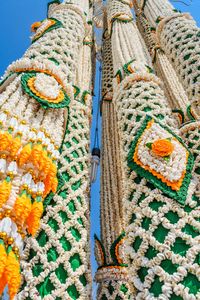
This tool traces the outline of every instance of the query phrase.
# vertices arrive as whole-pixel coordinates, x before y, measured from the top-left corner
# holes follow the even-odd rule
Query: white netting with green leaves
[[[172,299],[176,297],[183,299],[195,299],[199,294],[199,264],[199,217],[198,200],[194,194],[196,180],[191,180],[190,185],[184,188],[183,195],[187,195],[185,206],[181,206],[173,193],[169,192],[168,183],[165,187],[157,182],[157,172],[161,172],[166,178],[170,178],[174,181],[179,167],[187,168],[181,164],[176,165],[175,156],[173,161],[162,159],[156,160],[154,155],[158,156],[161,154],[152,152],[154,142],[170,137],[174,136],[174,139],[181,142],[177,136],[177,124],[173,118],[159,81],[153,74],[147,73],[146,60],[141,43],[136,39],[137,31],[131,23],[123,24],[117,21],[113,25],[112,42],[114,69],[123,64],[124,58],[128,61],[135,59],[131,70],[132,74],[119,81],[114,90],[114,99],[118,116],[118,125],[120,130],[121,146],[121,154],[124,164],[124,169],[126,176],[123,201],[124,214],[126,217],[127,255],[129,259],[129,275],[137,290],[135,299]],[[187,283],[192,280],[197,284],[194,289]],[[192,166],[189,161],[190,166],[185,174],[190,177]],[[189,152],[182,143],[184,156]],[[172,168],[168,170],[170,163]]]
[[[97,299],[102,300],[115,300],[117,299],[122,300],[120,299],[127,300],[132,299],[132,292],[127,284],[123,281],[117,280],[119,281],[109,280],[111,281],[106,281],[101,285],[101,289],[99,290],[98,291],[97,295]]]
[[[130,260],[129,269],[129,275],[132,279],[137,291],[136,299],[154,299],[157,297],[160,299],[172,299],[177,296],[181,299],[198,299],[200,283],[198,279],[199,265],[199,234],[200,226],[199,219],[200,215],[199,206],[199,199],[195,196],[183,207],[176,201],[166,196],[162,192],[146,179],[127,168],[127,157],[131,143],[139,130],[145,118],[146,112],[153,117],[163,124],[173,125],[173,123],[163,95],[157,84],[152,81],[147,82],[143,81],[131,81],[131,77],[124,80],[121,84],[119,92],[115,95],[119,124],[121,130],[120,134],[122,138],[122,153],[124,160],[124,167],[127,173],[126,192],[124,196],[124,204],[127,223],[126,231],[127,239],[127,254]],[[196,284],[194,289],[187,283],[191,280]],[[190,186],[190,193],[194,193],[195,183],[194,186]]]

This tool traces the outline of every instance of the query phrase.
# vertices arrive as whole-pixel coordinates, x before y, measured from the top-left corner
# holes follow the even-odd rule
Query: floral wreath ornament
[[[47,74],[49,73],[45,71],[41,72],[33,70],[22,74],[21,80],[21,84],[24,91],[26,93],[31,97],[38,101],[44,109],[51,108],[61,108],[66,107],[69,105],[70,99],[63,87],[56,77],[52,74]]]
[[[144,121],[132,143],[130,151],[128,155],[128,164],[130,168],[140,175],[144,177],[167,195],[177,201],[181,204],[184,205],[188,195],[188,191],[192,175],[191,175],[194,163],[193,157],[191,153],[184,144],[181,139],[177,136],[168,128],[162,125],[150,116],[147,116]]]
[[[45,20],[33,23],[31,27],[31,31],[35,33],[32,38],[32,43],[33,43],[39,39],[41,37],[48,32],[49,32],[55,29],[63,27],[63,24],[58,20],[54,18],[47,18]]]

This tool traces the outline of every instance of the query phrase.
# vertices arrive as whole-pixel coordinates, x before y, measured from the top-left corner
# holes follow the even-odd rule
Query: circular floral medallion
[[[34,98],[36,100],[41,104],[43,108],[47,109],[48,108],[62,108],[68,106],[70,100],[68,96],[63,88],[58,82],[54,76],[49,74],[36,72],[32,72],[24,73],[21,78],[21,82],[23,90],[30,96]]]

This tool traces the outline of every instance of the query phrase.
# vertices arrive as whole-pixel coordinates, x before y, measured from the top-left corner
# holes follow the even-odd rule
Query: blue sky
[[[44,19],[46,16],[46,12],[48,0],[0,0],[0,13],[1,21],[0,34],[1,38],[0,57],[0,75],[3,75],[6,68],[11,62],[21,57],[30,44],[30,27],[33,22]],[[99,171],[96,183],[92,185],[91,194],[91,219],[92,255],[93,253],[93,239],[94,233],[100,234],[99,217],[100,205],[99,207],[100,197],[100,173]],[[185,6],[181,3],[173,2],[175,7],[184,11],[189,11],[200,26],[200,18],[199,14],[200,10],[200,0],[193,0],[189,7]],[[97,108],[98,82],[98,78],[99,74],[97,73],[95,93],[96,95],[93,100],[94,101],[93,114],[95,117]],[[94,133],[94,121],[93,119],[91,134],[91,145],[93,145]],[[97,266],[93,254],[91,260],[92,258],[93,275]],[[183,0],[187,3],[191,2],[188,0]]]

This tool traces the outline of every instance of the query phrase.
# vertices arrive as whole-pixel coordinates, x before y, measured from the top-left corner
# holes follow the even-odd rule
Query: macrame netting
[[[46,19],[35,23],[30,27],[32,32],[31,45],[22,58],[9,65],[0,85],[0,292],[8,285],[9,299],[84,300],[91,299],[90,240],[90,145],[91,97],[93,90],[97,46],[94,39],[94,24],[98,27],[103,26],[102,53],[102,101],[101,105],[102,121],[101,177],[101,237],[95,236],[95,253],[98,266],[95,279],[98,284],[97,300],[147,299],[178,300],[200,299],[200,171],[199,76],[200,68],[199,29],[190,15],[176,11],[168,0],[108,0],[105,4],[98,0],[53,0],[48,5],[48,15]],[[135,11],[136,24],[133,17],[132,7]]]

